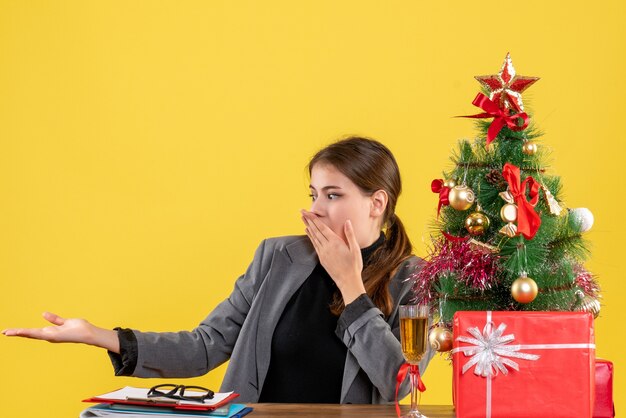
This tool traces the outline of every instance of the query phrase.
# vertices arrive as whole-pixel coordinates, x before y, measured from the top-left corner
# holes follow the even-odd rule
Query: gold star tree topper
[[[529,77],[516,75],[516,72],[511,60],[510,53],[507,53],[503,64],[498,74],[474,77],[490,92],[489,98],[497,104],[502,110],[510,109],[518,113],[524,111],[521,93],[538,80],[538,77]]]

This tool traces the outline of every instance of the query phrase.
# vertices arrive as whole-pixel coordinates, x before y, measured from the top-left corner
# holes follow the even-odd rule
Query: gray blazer
[[[288,236],[264,240],[257,249],[253,260],[244,275],[238,278],[230,296],[216,307],[195,330],[170,333],[159,333],[134,331],[138,345],[138,357],[133,377],[188,377],[202,375],[230,359],[220,391],[234,391],[240,394],[239,401],[249,403],[258,402],[270,362],[272,335],[285,306],[295,292],[309,276],[318,262],[317,255],[307,236]],[[347,319],[343,314],[339,317],[337,332],[348,348],[342,384],[341,403],[381,403],[394,401],[396,375],[403,360],[399,338],[398,305],[409,301],[411,283],[405,280],[418,264],[420,260],[413,256],[401,266],[389,286],[395,305],[390,317],[385,319],[378,308],[370,308],[356,318]],[[433,354],[430,350],[420,364],[420,371],[424,371]],[[401,389],[401,395],[405,396],[409,389],[407,379]]]

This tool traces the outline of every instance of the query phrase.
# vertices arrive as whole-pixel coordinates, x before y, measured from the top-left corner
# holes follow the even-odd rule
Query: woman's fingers
[[[307,228],[306,226],[305,231],[306,235],[308,236],[314,247],[317,252],[319,249],[319,245],[320,245],[318,240],[311,232],[308,226]]]
[[[310,219],[305,216],[303,211],[302,219],[306,227],[305,231],[308,237],[309,237],[315,248],[318,253],[321,248],[322,244],[322,240],[326,241],[323,236],[315,226]]]
[[[119,353],[117,336],[117,332],[107,330],[94,326],[84,319],[74,318],[65,319],[55,314],[46,312],[44,318],[54,324],[40,328],[12,328],[4,330],[3,334],[10,337],[15,336],[48,341],[54,343],[82,343],[106,348]]]
[[[6,336],[16,336],[35,339],[45,339],[43,330],[36,328],[13,328],[11,329],[6,329],[1,332]]]
[[[308,236],[316,251],[317,252],[319,253],[320,247],[320,243],[318,237],[314,234],[308,218],[305,217],[305,211],[301,209],[301,214],[302,214],[301,218],[302,220],[305,225],[305,232],[307,236]]]
[[[43,315],[44,319],[56,325],[62,325],[65,323],[65,319],[53,313],[49,312],[44,312]]]
[[[350,220],[347,220],[344,227],[344,231],[348,242],[348,245],[350,249],[353,254],[359,253],[360,255],[360,248]]]
[[[335,238],[339,238],[327,225],[316,217],[312,219],[313,223],[323,237],[328,241]]]
[[[41,328],[11,328],[3,330],[2,333],[6,336],[15,336],[35,339],[51,341],[59,331],[59,330],[56,326],[60,326],[64,325],[65,319],[51,312],[44,312],[42,315],[46,320],[55,325]]]
[[[334,240],[338,242],[343,242],[343,239],[338,235],[316,215],[314,213],[303,210],[301,210],[302,218],[304,223],[311,228],[312,232],[317,235],[321,243],[330,242]]]
[[[323,222],[319,221],[315,215],[302,211],[303,217],[306,224],[310,229],[311,233],[315,235],[320,243],[328,241],[330,236],[329,231],[332,232]]]

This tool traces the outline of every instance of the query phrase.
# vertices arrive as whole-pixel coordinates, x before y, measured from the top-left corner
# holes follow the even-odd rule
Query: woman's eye
[[[312,194],[309,194],[309,198],[310,197],[312,201],[315,201],[316,200],[316,196]]]
[[[329,200],[333,200],[339,197],[341,195],[331,193],[327,195],[327,196]]]

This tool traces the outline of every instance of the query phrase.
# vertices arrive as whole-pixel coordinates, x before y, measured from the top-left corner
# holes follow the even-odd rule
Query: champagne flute
[[[427,304],[417,304],[415,305],[403,305],[399,306],[401,342],[402,351],[405,359],[410,366],[409,375],[411,392],[410,396],[411,400],[411,409],[401,418],[428,418],[420,413],[417,408],[418,388],[418,378],[419,374],[418,365],[425,353],[427,348],[429,308]]]

